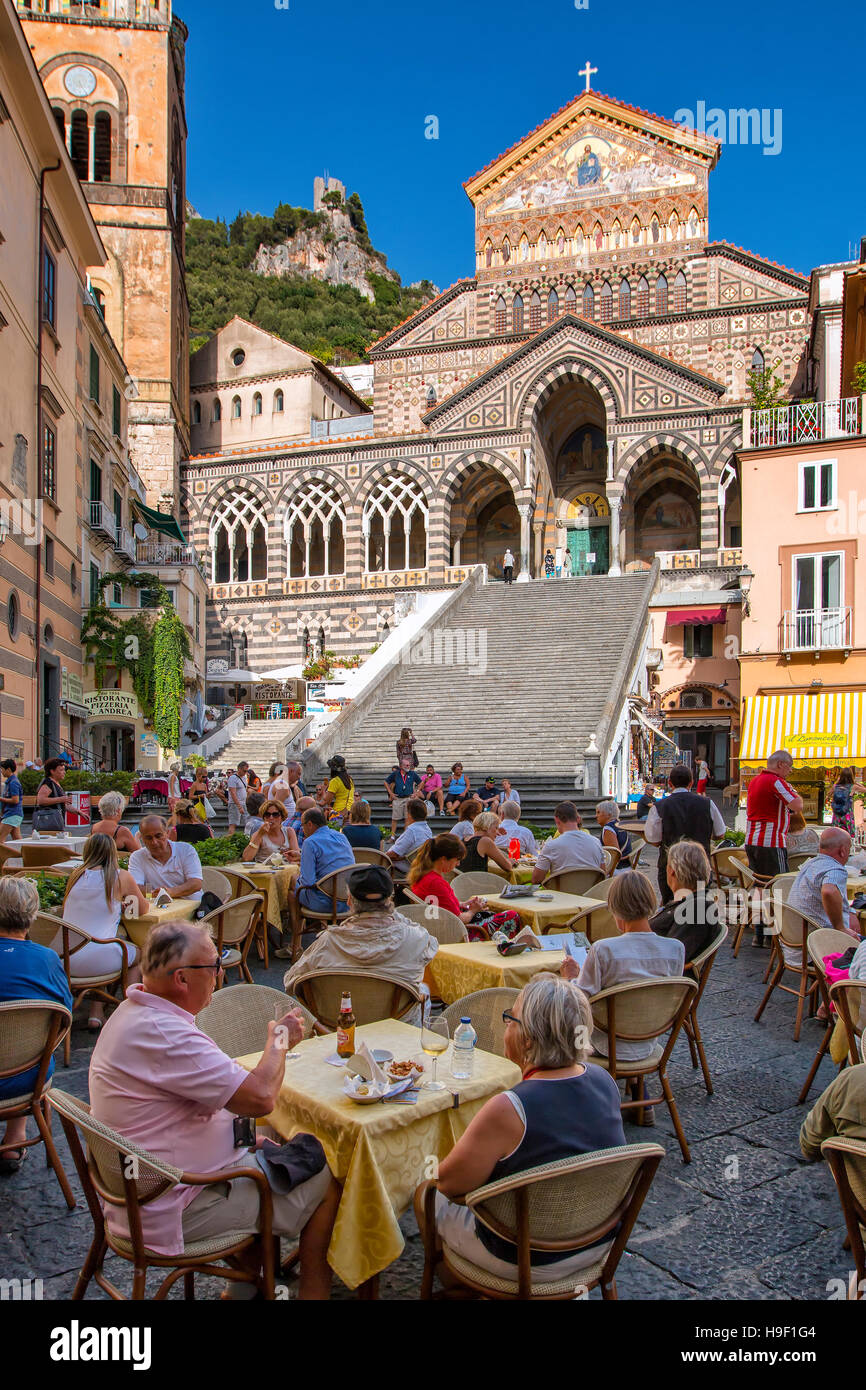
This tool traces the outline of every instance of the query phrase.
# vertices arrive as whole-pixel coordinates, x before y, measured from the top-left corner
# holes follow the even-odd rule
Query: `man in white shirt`
[[[577,808],[573,802],[564,801],[554,808],[554,819],[559,835],[546,841],[539,852],[532,878],[533,883],[541,883],[550,874],[583,868],[604,869],[604,859],[600,842],[580,828],[581,822]]]
[[[227,785],[228,822],[230,830],[240,828],[246,817],[246,773],[249,766],[247,762],[240,762],[237,769],[229,774]]]
[[[500,809],[500,826],[495,837],[496,846],[507,850],[510,840],[515,838],[519,841],[522,854],[537,854],[537,844],[531,830],[518,824],[521,811],[519,803],[513,800],[507,800]]]
[[[150,815],[143,818],[139,832],[143,847],[130,855],[129,870],[135,881],[143,889],[155,890],[163,889],[174,899],[192,899],[199,903],[203,890],[202,866],[194,845],[183,842],[173,842],[167,838],[165,821],[160,816]]]
[[[408,873],[411,858],[424,842],[432,838],[432,832],[427,820],[427,804],[419,798],[413,797],[407,802],[406,811],[407,821],[405,830],[397,837],[388,854],[397,872]]]
[[[503,803],[507,801],[515,802],[519,807],[521,804],[521,800],[519,792],[513,788],[508,778],[502,778],[502,799]]]

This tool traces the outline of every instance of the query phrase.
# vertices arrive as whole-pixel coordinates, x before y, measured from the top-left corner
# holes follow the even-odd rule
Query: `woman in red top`
[[[456,836],[444,833],[425,842],[420,852],[416,855],[409,873],[408,881],[414,895],[426,901],[434,901],[441,907],[457,915],[466,925],[470,923],[474,914],[484,906],[484,900],[476,896],[471,897],[464,905],[460,903],[445,876],[454,872],[465,853],[464,846]]]

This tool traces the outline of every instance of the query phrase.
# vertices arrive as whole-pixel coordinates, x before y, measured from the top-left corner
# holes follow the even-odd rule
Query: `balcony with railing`
[[[857,396],[833,400],[825,400],[782,406],[757,409],[746,408],[743,413],[743,434],[744,448],[768,448],[836,440],[862,435],[866,424],[866,397]]]
[[[194,548],[173,542],[138,541],[135,556],[137,565],[144,567],[170,567],[181,568],[190,566],[198,568],[204,574],[203,568]]]
[[[89,522],[91,530],[106,536],[111,540],[113,545],[116,541],[117,527],[113,511],[104,501],[91,500],[89,504]]]
[[[136,560],[136,542],[134,537],[130,531],[124,527],[118,527],[115,542],[115,551],[120,555],[134,564]]]
[[[852,647],[853,624],[853,613],[850,606],[821,609],[787,610],[783,615],[781,626],[781,650],[786,653],[848,650]]]

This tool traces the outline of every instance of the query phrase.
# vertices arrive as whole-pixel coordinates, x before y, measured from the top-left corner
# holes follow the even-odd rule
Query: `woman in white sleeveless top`
[[[148,905],[131,874],[119,869],[115,843],[107,834],[95,834],[86,842],[83,853],[83,864],[70,876],[63,905],[63,919],[97,939],[86,944],[69,959],[72,980],[108,974],[121,966],[120,950],[126,950],[129,984],[141,979],[137,965],[138,952],[132,943],[117,944],[110,939],[118,935],[122,905],[128,899],[132,899],[140,916],[148,912]],[[97,1031],[102,1024],[104,1007],[100,1001],[90,1000],[90,1031]]]
[[[253,832],[249,843],[243,851],[242,858],[245,862],[265,863],[273,853],[280,853],[291,862],[300,862],[300,853],[295,832],[291,827],[285,828],[283,824],[286,814],[284,806],[278,800],[269,800],[260,809],[263,825]]]

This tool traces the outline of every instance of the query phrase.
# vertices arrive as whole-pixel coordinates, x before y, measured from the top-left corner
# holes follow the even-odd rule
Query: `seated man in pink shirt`
[[[93,1116],[172,1165],[189,1172],[208,1174],[257,1165],[245,1142],[235,1143],[233,1117],[262,1117],[274,1108],[284,1074],[286,1052],[304,1036],[301,1014],[292,1010],[278,1022],[269,1022],[262,1058],[251,1073],[229,1058],[196,1024],[196,1016],[210,1001],[221,966],[215,945],[207,929],[194,923],[169,921],[154,928],[148,936],[141,962],[143,984],[133,985],[100,1034],[90,1062],[90,1096]],[[239,1180],[202,1188],[178,1185],[140,1209],[145,1244],[160,1254],[177,1254],[188,1243],[232,1232],[256,1232],[259,1215],[258,1187],[253,1181]],[[300,1299],[328,1299],[331,1277],[326,1257],[341,1191],[326,1166],[283,1196],[273,1190],[273,1233],[300,1238]],[[110,1207],[105,1216],[112,1233],[129,1237],[124,1210]],[[230,1284],[229,1292],[241,1297],[246,1285]]]
[[[418,792],[426,801],[435,802],[440,815],[444,815],[444,795],[442,777],[436,772],[433,764],[427,764],[425,775],[420,784]]]

